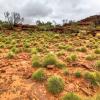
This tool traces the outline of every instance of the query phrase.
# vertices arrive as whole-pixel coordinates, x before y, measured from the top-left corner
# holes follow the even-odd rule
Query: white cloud
[[[40,20],[45,20],[43,21],[51,20],[49,21],[56,20],[58,22],[59,22],[63,19],[71,19],[78,20],[85,17],[92,15],[97,14],[100,12],[100,0],[23,0],[25,1],[19,0],[0,0],[0,18],[3,19],[3,13],[6,11],[13,11],[20,12],[25,18],[26,23],[32,23],[34,21],[39,19]]]

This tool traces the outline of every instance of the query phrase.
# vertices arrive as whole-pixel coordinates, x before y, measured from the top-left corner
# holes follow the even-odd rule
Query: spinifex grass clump
[[[69,93],[65,94],[65,96],[61,99],[64,100],[83,100],[79,97],[81,96],[76,95],[78,94],[72,93]]]
[[[69,72],[67,68],[63,68],[63,74],[65,75],[69,75]]]
[[[86,47],[83,47],[75,49],[80,52],[86,52],[87,51]]]
[[[63,62],[59,60],[55,54],[51,53],[48,54],[44,57],[43,66],[46,67],[49,65],[54,65],[55,67],[62,68],[66,66]]]
[[[11,49],[12,52],[16,53],[20,52],[20,48],[19,50],[16,46],[13,46]]]
[[[41,69],[39,69],[35,72],[32,74],[32,79],[35,79],[37,81],[41,81],[45,80],[46,76],[44,70],[40,68]]]
[[[59,45],[59,49],[63,49],[69,51],[73,51],[73,47],[70,45]]]
[[[76,77],[79,78],[82,76],[81,73],[82,72],[77,71],[75,74]]]
[[[96,49],[95,52],[96,54],[100,54],[100,49]]]
[[[32,67],[41,67],[42,66],[40,56],[37,54],[36,54],[32,56]]]
[[[59,60],[58,60],[56,64],[56,67],[61,69],[66,67],[65,63]]]
[[[38,52],[37,48],[32,48],[31,50],[31,54],[37,54]]]
[[[68,56],[67,59],[69,62],[72,62],[77,60],[77,55],[76,54],[72,54]]]
[[[96,59],[96,55],[92,54],[91,55],[87,55],[86,57],[86,61],[87,60],[91,61]]]
[[[97,70],[100,71],[100,60],[96,61],[95,65]]]
[[[90,84],[96,85],[100,84],[100,73],[98,72],[87,72],[84,74],[84,78],[89,81],[92,83]]]
[[[47,87],[48,91],[52,93],[53,94],[57,94],[63,91],[64,89],[64,82],[62,78],[58,76],[51,76],[47,81]]]
[[[63,50],[61,50],[57,52],[57,56],[61,56],[65,54],[65,51]]]
[[[46,67],[49,65],[56,65],[57,61],[57,57],[52,53],[48,53],[50,54],[47,54],[44,58],[43,66]]]
[[[24,45],[24,48],[29,48],[30,46],[30,44],[29,43],[25,41],[23,45]]]
[[[5,46],[6,45],[2,42],[0,42],[0,48],[4,48]]]
[[[7,58],[11,59],[14,58],[15,54],[14,52],[10,51],[9,51],[7,55]]]

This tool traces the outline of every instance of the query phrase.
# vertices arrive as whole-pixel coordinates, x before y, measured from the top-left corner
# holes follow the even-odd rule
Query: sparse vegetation
[[[27,100],[32,98],[35,99],[42,99],[44,98],[50,100],[54,99],[61,100],[59,99],[68,100],[81,100],[81,94],[82,96],[82,100],[86,99],[87,100],[99,100],[100,96],[96,96],[99,92],[100,88],[100,47],[100,40],[96,34],[99,29],[100,31],[100,27],[98,26],[95,27],[95,30],[90,26],[89,30],[87,25],[83,25],[84,23],[77,24],[77,27],[75,27],[76,23],[71,22],[70,25],[68,21],[64,26],[62,25],[53,25],[53,24],[49,22],[45,23],[40,21],[35,25],[28,25],[18,24],[12,27],[13,31],[8,29],[12,26],[5,27],[7,26],[4,26],[9,24],[6,22],[0,22],[0,82],[1,90],[5,90],[10,84],[10,88],[5,91],[0,91],[0,100],[3,98],[10,99],[8,100],[15,99],[23,99]],[[15,98],[5,98],[9,96],[10,95],[9,94],[13,96]],[[24,88],[25,95],[19,93],[23,91]],[[68,93],[66,95],[65,92],[71,92],[73,91],[75,93]],[[62,96],[65,94],[64,98],[60,97]],[[29,96],[27,96],[28,91],[29,92]],[[17,88],[18,92],[17,94],[16,90]],[[73,27],[72,23],[74,24],[74,26]],[[11,91],[8,90],[10,89]]]
[[[47,67],[49,65],[56,65],[57,61],[57,57],[52,53],[49,53],[49,54],[45,56],[43,64],[44,67]]]
[[[57,94],[63,91],[64,87],[64,82],[62,78],[58,76],[53,76],[49,78],[47,83],[47,87],[48,91],[52,93],[53,94]]]
[[[100,61],[96,61],[95,65],[98,71],[100,71]]]
[[[96,85],[100,84],[100,73],[96,72],[86,72],[84,75],[85,79],[91,82],[91,84]]]
[[[61,69],[65,67],[66,67],[65,63],[61,61],[58,60],[56,63],[56,67]]]
[[[79,78],[82,76],[81,73],[82,72],[77,71],[75,74],[76,77]]]
[[[15,52],[9,51],[7,55],[7,58],[11,59],[14,58],[15,54],[13,53]]]
[[[68,61],[72,62],[77,60],[77,58],[76,54],[72,54],[68,56],[67,59]]]
[[[64,100],[82,100],[79,96],[74,93],[69,93],[65,94],[65,96],[61,99]]]
[[[63,71],[64,76],[65,75],[69,75],[69,72],[67,68],[64,68]]]
[[[86,52],[86,50],[87,52],[86,47],[83,47],[75,49],[80,52]]]
[[[96,54],[100,54],[100,49],[96,49],[95,52]]]
[[[86,61],[87,60],[91,61],[96,59],[96,55],[92,54],[91,55],[87,55],[86,57]]]
[[[46,77],[44,70],[40,68],[41,69],[39,69],[35,72],[32,74],[32,79],[35,79],[37,81],[43,81]]]
[[[35,48],[32,48],[31,50],[31,54],[37,54],[38,52],[39,51]]]
[[[32,58],[32,67],[42,67],[41,60],[40,61],[40,56],[38,55],[33,55]]]

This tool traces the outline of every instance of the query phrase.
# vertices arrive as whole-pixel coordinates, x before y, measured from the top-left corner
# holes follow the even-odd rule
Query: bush
[[[90,84],[96,85],[100,84],[100,73],[98,72],[87,72],[84,74],[84,78],[89,81],[92,83]]]
[[[68,75],[69,74],[68,69],[64,68],[63,70],[63,74],[66,75]]]
[[[67,51],[73,51],[74,50],[72,46],[71,45],[67,45],[66,48]]]
[[[19,48],[13,47],[11,49],[12,52],[17,53],[21,50],[17,49]]]
[[[46,56],[45,56],[43,64],[44,67],[47,67],[49,65],[56,65],[57,61],[57,57],[52,53],[50,53]]]
[[[65,94],[65,96],[61,99],[64,100],[82,100],[79,96],[73,93],[69,93]]]
[[[72,62],[77,60],[77,58],[76,54],[72,54],[68,56],[67,60]]]
[[[73,51],[73,47],[70,45],[59,45],[59,49],[64,49],[68,51]]]
[[[64,82],[61,77],[57,76],[53,76],[49,78],[47,82],[47,87],[48,91],[52,93],[53,94],[57,94],[63,91],[64,87]]]
[[[57,52],[57,56],[61,56],[65,54],[65,51],[63,50],[59,50],[61,51]]]
[[[24,42],[24,48],[29,48],[30,46],[31,45],[27,42]]]
[[[10,51],[9,53],[8,51],[7,58],[11,59],[14,58],[15,55],[14,52]]]
[[[56,62],[56,67],[61,69],[65,67],[67,66],[63,63],[65,62],[59,61]]]
[[[32,67],[41,67],[42,66],[40,58],[38,55],[33,55],[32,60]]]
[[[95,52],[96,54],[100,54],[100,49],[96,49]]]
[[[36,48],[32,48],[31,50],[31,54],[37,54],[38,52]]]
[[[39,69],[35,72],[32,74],[32,79],[35,79],[37,81],[43,81],[46,77],[44,72],[43,69],[39,68],[41,69]]]
[[[0,42],[0,48],[4,48],[5,47],[4,43]]]
[[[85,47],[81,47],[81,48],[76,49],[77,51],[82,52],[86,52],[87,51]]]
[[[98,71],[100,71],[100,61],[97,61],[95,65]]]
[[[96,55],[88,55],[86,56],[86,60],[87,60],[91,61],[96,59]]]
[[[75,74],[76,77],[79,78],[82,76],[81,73],[82,72],[77,71]]]

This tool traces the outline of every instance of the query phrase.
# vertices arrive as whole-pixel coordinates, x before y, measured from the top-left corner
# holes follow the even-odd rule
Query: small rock
[[[52,69],[56,66],[52,65],[48,65],[47,67],[48,69]]]

